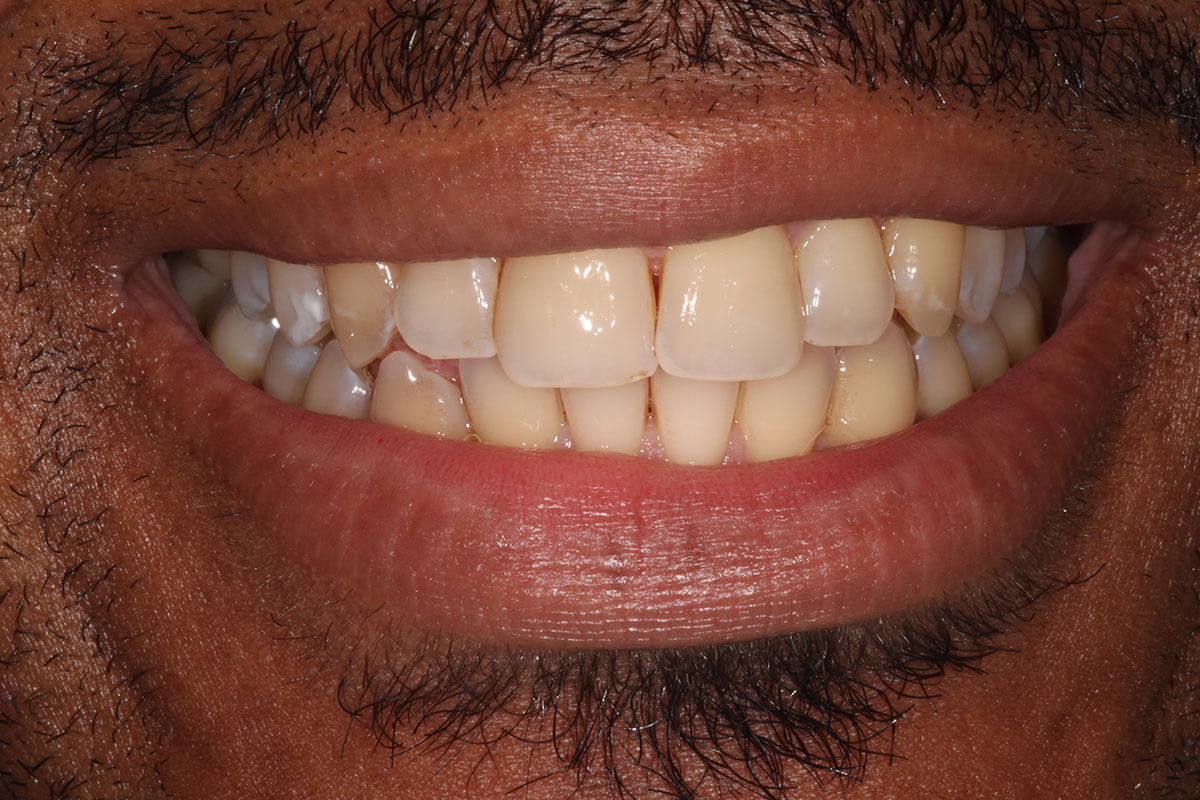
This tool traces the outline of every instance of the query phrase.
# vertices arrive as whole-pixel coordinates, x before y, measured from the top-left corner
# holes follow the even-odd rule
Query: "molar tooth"
[[[965,232],[961,282],[957,312],[958,316],[970,322],[981,322],[987,318],[998,293],[1003,275],[1005,255],[1005,231],[968,225]]]
[[[310,344],[323,338],[330,329],[329,315],[321,269],[310,265],[296,265],[268,258],[266,262],[271,303],[282,334],[294,345],[298,346]]]
[[[722,463],[727,451],[737,402],[739,383],[731,381],[708,381],[677,377],[660,369],[650,379],[652,402],[656,427],[667,461],[698,465],[715,465]]]
[[[904,218],[887,220],[882,227],[883,241],[895,286],[895,304],[897,309],[914,330],[924,335],[939,336],[945,333],[953,320],[959,292],[965,233],[964,225],[940,221]]]
[[[302,399],[302,407],[315,412],[353,418],[365,418],[368,410],[370,388],[364,378],[354,370],[344,357],[342,345],[336,338],[326,343],[310,374]]]
[[[190,309],[200,329],[205,329],[212,314],[227,288],[227,284],[202,267],[192,253],[173,253],[168,260],[170,278],[181,298]]]
[[[270,316],[270,291],[265,256],[242,251],[230,252],[231,280],[234,294],[244,316],[251,319],[264,319]]]
[[[458,440],[464,440],[469,432],[467,412],[459,388],[452,382],[428,369],[412,354],[402,351],[393,351],[382,360],[375,380],[371,403],[370,415],[373,420],[425,434]]]
[[[878,438],[900,431],[912,425],[916,417],[916,377],[912,355],[906,336],[898,325],[891,323],[876,341],[866,345],[838,348],[837,363],[824,439],[827,444],[835,447]]]
[[[354,368],[360,368],[371,362],[387,345],[391,339],[393,330],[391,305],[394,283],[390,264],[381,262],[362,262],[331,265],[324,268],[325,284],[333,331],[340,344],[346,361]]]
[[[746,439],[747,460],[758,462],[790,457],[810,452],[826,421],[826,413],[833,382],[836,358],[834,349],[809,345],[804,350],[797,366],[788,373],[779,377],[742,383],[735,419]]]
[[[261,379],[266,358],[276,331],[275,327],[271,322],[246,318],[233,296],[227,296],[215,311],[208,333],[209,344],[216,355],[235,375],[249,383],[256,383]]]
[[[930,417],[971,395],[973,388],[968,363],[954,335],[948,333],[937,337],[917,336],[911,345],[917,372],[917,416],[922,419]]]
[[[322,347],[316,344],[299,346],[294,345],[280,332],[275,337],[267,354],[262,376],[262,385],[265,392],[282,401],[296,405],[301,404],[310,375],[322,351]]]
[[[843,219],[816,223],[797,230],[795,259],[803,294],[807,323],[806,342],[824,346],[864,345],[877,340],[892,319],[894,304],[894,287],[876,222],[870,219]]]
[[[573,446],[580,451],[604,451],[636,455],[640,453],[646,427],[649,380],[643,379],[617,387],[561,389],[561,393]]]
[[[1012,294],[1019,285],[1026,266],[1027,256],[1027,248],[1025,228],[1016,228],[1005,230],[1005,258],[1000,287],[1000,294]]]
[[[1003,375],[1009,367],[1008,356],[1008,347],[1002,334],[995,322],[989,318],[979,323],[963,322],[958,326],[955,335],[968,365],[973,389],[978,391]]]
[[[224,283],[230,283],[232,279],[230,251],[207,249],[198,249],[194,251],[195,257],[200,266]]]
[[[516,383],[508,376],[496,358],[484,359],[463,359],[459,366],[463,394],[473,431],[485,442],[498,445],[536,449],[554,447],[562,423],[562,414],[557,389],[527,387]]]
[[[493,316],[500,269],[499,259],[474,258],[446,262],[402,264],[398,267],[395,276],[396,290],[393,312],[398,330],[410,349],[434,359],[488,358],[497,354],[493,336]]]
[[[1019,288],[1011,294],[1000,294],[993,309],[992,318],[1000,330],[1005,340],[1010,364],[1015,365],[1029,356],[1039,347],[1043,340],[1043,328],[1040,314],[1033,301],[1024,290]]]
[[[501,364],[514,382],[531,387],[613,387],[648,376],[655,370],[653,289],[646,259],[640,250],[627,248],[507,259],[500,276],[495,315],[496,347]]]

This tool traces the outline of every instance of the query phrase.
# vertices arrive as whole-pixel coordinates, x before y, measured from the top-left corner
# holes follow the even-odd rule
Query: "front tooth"
[[[296,405],[301,405],[309,377],[322,351],[322,347],[318,345],[295,346],[281,333],[276,335],[267,355],[262,377],[262,385],[265,392],[282,401]]]
[[[310,344],[323,338],[330,329],[329,314],[321,268],[309,265],[295,265],[272,259],[266,261],[271,304],[281,332],[293,345],[300,346]]]
[[[391,305],[394,283],[391,266],[381,262],[362,262],[331,265],[324,268],[324,278],[333,332],[340,343],[345,358],[352,367],[359,368],[371,362],[390,343],[393,327]]]
[[[242,251],[230,252],[230,262],[231,280],[234,294],[243,314],[249,319],[263,319],[270,316],[270,292],[265,256]]]
[[[811,450],[826,421],[826,413],[833,381],[836,358],[834,348],[810,346],[805,348],[798,364],[792,371],[776,378],[745,382],[741,387],[736,414],[737,423],[745,437],[747,457],[750,461],[767,461],[805,454]]]
[[[368,410],[370,389],[365,379],[354,370],[344,357],[342,346],[338,340],[334,339],[326,343],[310,375],[302,400],[303,407],[314,412],[353,418],[365,418]]]
[[[1043,328],[1040,313],[1034,303],[1024,289],[1019,288],[1011,294],[999,296],[993,310],[992,318],[999,328],[1005,340],[1010,364],[1015,365],[1033,353],[1043,341]]]
[[[230,283],[232,279],[231,272],[231,252],[225,250],[199,249],[194,251],[196,259],[202,268],[225,283]]]
[[[1000,287],[1000,294],[1012,294],[1019,285],[1026,266],[1027,246],[1025,228],[1016,228],[1005,231],[1005,258]]]
[[[834,447],[879,438],[907,428],[914,423],[916,415],[916,377],[912,355],[906,336],[899,326],[893,323],[888,325],[879,339],[868,345],[838,348],[837,363],[824,438],[827,444]]]
[[[216,310],[208,334],[209,343],[214,353],[236,376],[249,383],[257,383],[262,377],[264,364],[276,330],[270,322],[246,318],[233,296],[228,296]]]
[[[496,358],[484,359],[463,359],[459,366],[463,394],[473,431],[485,442],[498,445],[536,449],[553,447],[560,432],[562,415],[557,389],[527,387],[516,383],[508,376]]]
[[[636,455],[640,453],[646,427],[649,380],[643,379],[617,387],[563,389],[561,393],[573,447],[582,451],[604,451]]]
[[[971,322],[981,322],[987,318],[1000,288],[1004,268],[1006,235],[1004,231],[973,226],[968,226],[965,231],[961,282],[957,313],[962,318]]]
[[[917,410],[919,418],[928,418],[969,396],[973,390],[969,367],[955,336],[948,333],[938,337],[918,336],[911,346],[917,371]]]
[[[402,264],[395,274],[396,290],[393,312],[397,327],[406,344],[413,350],[434,359],[488,358],[496,354],[493,332],[493,317],[500,266],[497,258],[474,258],[447,262]]]
[[[895,306],[915,331],[928,336],[940,336],[948,330],[953,319],[958,299],[965,234],[964,225],[939,221],[904,218],[887,220],[882,227],[883,241],[895,285]]]
[[[739,383],[730,381],[710,381],[681,378],[659,369],[650,380],[655,423],[666,459],[671,462],[699,465],[714,465],[722,462],[727,452],[737,401]]]
[[[600,387],[620,385],[648,376],[655,370],[653,289],[647,263],[641,250],[625,248],[507,259],[500,276],[495,317],[495,334],[498,357],[508,375],[519,384],[532,387]]]
[[[797,231],[795,259],[803,294],[807,323],[806,342],[824,346],[842,346],[867,344],[878,339],[886,329],[893,315],[894,287],[876,223],[870,219],[844,219],[818,223]]]
[[[466,439],[469,431],[467,414],[459,388],[452,382],[428,369],[413,354],[395,350],[382,360],[375,380],[370,415],[373,420],[425,434],[458,440]]]
[[[227,284],[202,267],[190,253],[179,253],[172,255],[169,261],[169,271],[172,282],[181,298],[188,306],[200,330],[205,329],[212,314],[227,288]]]
[[[980,323],[964,322],[957,328],[955,335],[968,365],[973,389],[977,391],[1003,375],[1009,367],[1008,356],[1008,347],[999,326],[989,318]]]

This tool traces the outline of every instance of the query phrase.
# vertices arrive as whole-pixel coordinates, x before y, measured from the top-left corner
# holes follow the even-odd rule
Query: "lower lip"
[[[276,401],[226,372],[179,320],[161,275],[138,269],[127,284],[133,340],[164,405],[246,505],[276,548],[319,578],[337,579],[372,605],[383,603],[414,627],[496,643],[558,648],[683,646],[749,639],[854,622],[921,606],[987,574],[1026,543],[1066,488],[1106,412],[1124,355],[1132,341],[1138,273],[1121,267],[1135,248],[1129,241],[1082,293],[1068,299],[1070,314],[1041,350],[992,385],[947,411],[899,434],[866,444],[765,464],[700,469],[620,456],[520,451],[433,439],[373,423],[321,416]],[[1082,246],[1072,264],[1111,251],[1112,239]]]

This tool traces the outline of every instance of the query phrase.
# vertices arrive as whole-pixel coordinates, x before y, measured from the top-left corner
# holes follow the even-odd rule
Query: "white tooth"
[[[265,256],[241,251],[230,252],[231,281],[234,293],[244,316],[253,319],[264,319],[270,316],[270,291]]]
[[[199,249],[194,251],[196,259],[205,270],[225,283],[230,283],[232,279],[231,274],[230,251],[206,249]]]
[[[828,425],[824,433],[824,442],[833,447],[879,438],[907,428],[914,423],[916,415],[916,378],[912,355],[906,336],[898,325],[890,323],[880,338],[871,344],[840,348],[837,352],[837,365],[828,413]]]
[[[1041,242],[1049,226],[1030,226],[1025,228],[1026,236],[1027,256],[1033,252]]]
[[[568,423],[573,447],[582,451],[604,451],[636,455],[640,453],[646,426],[649,380],[643,379],[617,387],[562,389],[561,393]]]
[[[169,271],[172,282],[181,298],[189,308],[200,329],[204,330],[217,304],[227,289],[227,284],[200,266],[192,254],[180,253],[171,255],[169,262]]]
[[[1030,251],[1028,259],[1029,266],[1040,288],[1042,297],[1055,307],[1061,302],[1065,294],[1068,275],[1068,255],[1058,229],[1051,227],[1046,230],[1037,245]]]
[[[1005,258],[1000,287],[1000,294],[1012,294],[1019,285],[1026,266],[1027,254],[1026,236],[1024,227],[1005,230]]]
[[[535,387],[600,387],[621,385],[649,375],[655,370],[653,289],[646,259],[640,250],[627,248],[506,259],[501,273],[495,313],[495,334],[498,357],[508,375],[520,385]]]
[[[897,309],[914,330],[924,335],[939,336],[945,333],[953,320],[958,299],[965,232],[963,225],[940,221],[905,218],[887,220],[882,227],[883,241],[895,285],[895,304]]]
[[[917,416],[922,419],[930,417],[969,396],[973,390],[968,364],[954,335],[948,333],[939,337],[918,336],[911,346],[917,370]]]
[[[739,384],[731,381],[716,382],[676,377],[660,369],[650,380],[655,424],[667,461],[699,465],[719,465],[724,459],[728,448],[737,401]]]
[[[382,360],[375,381],[371,404],[371,419],[425,434],[458,440],[464,440],[469,432],[467,412],[458,386],[424,366],[420,360],[410,353],[395,350]]]
[[[805,348],[797,366],[787,374],[775,378],[745,382],[741,388],[736,414],[739,426],[746,439],[747,460],[759,462],[806,454],[811,450],[826,421],[826,415],[834,375],[836,356],[833,348],[810,346]]]
[[[368,364],[378,356],[390,342],[393,331],[391,308],[394,284],[391,265],[380,262],[362,262],[331,265],[324,268],[325,286],[333,331],[340,344],[346,360],[352,367],[359,368]]]
[[[955,335],[968,365],[973,389],[977,391],[1003,375],[1009,367],[1007,344],[998,326],[989,318],[980,323],[962,322],[957,328]]]
[[[493,332],[493,317],[500,266],[499,259],[476,258],[446,262],[403,264],[398,267],[395,275],[396,291],[393,309],[396,325],[406,344],[413,350],[434,359],[488,358],[496,354]]]
[[[968,226],[965,232],[961,282],[957,313],[959,317],[972,322],[981,322],[987,318],[998,293],[1003,275],[1005,252],[1005,231],[972,226]]]
[[[325,344],[319,357],[311,372],[302,400],[303,407],[314,412],[353,418],[366,418],[369,403],[370,387],[362,376],[356,372],[346,360],[340,342],[334,339]]]
[[[1030,355],[1039,347],[1043,340],[1042,320],[1036,306],[1024,289],[1019,288],[1010,295],[1001,294],[998,298],[993,310],[992,318],[1000,330],[1005,340],[1010,364],[1015,365]]]
[[[315,266],[290,264],[272,259],[267,259],[267,269],[271,303],[282,334],[295,346],[310,344],[323,338],[329,331],[329,313],[321,269]]]
[[[264,391],[282,401],[296,405],[301,404],[309,377],[322,351],[322,347],[318,345],[295,346],[280,332],[275,337],[267,355],[262,377],[262,384]]]
[[[824,346],[841,346],[866,344],[879,339],[892,318],[894,305],[894,287],[876,222],[870,219],[841,219],[811,224],[795,230],[793,239],[796,243],[795,259],[803,294],[807,323],[806,342]]]
[[[257,383],[261,378],[267,354],[277,330],[271,322],[248,319],[242,312],[232,296],[227,296],[215,311],[208,333],[208,340],[213,351],[222,362],[241,379],[249,383]]]
[[[557,390],[550,388],[536,388],[519,385],[510,379],[496,358],[484,359],[464,359],[459,364],[462,389],[472,429],[484,442],[506,446],[536,449],[553,447],[560,432],[562,421],[562,413]]]

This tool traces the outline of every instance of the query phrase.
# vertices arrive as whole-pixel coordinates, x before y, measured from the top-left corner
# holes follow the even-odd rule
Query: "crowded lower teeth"
[[[506,259],[477,258],[441,263],[293,265],[245,252],[198,250],[167,254],[171,278],[217,355],[237,376],[284,401],[321,413],[372,420],[437,437],[532,449],[565,448],[636,455],[692,465],[768,461],[886,436],[932,416],[995,380],[1041,345],[1046,319],[1053,320],[1065,292],[1067,250],[1057,228],[997,230],[919,219],[849,219],[766,227],[740,235],[651,251],[627,248]]]

